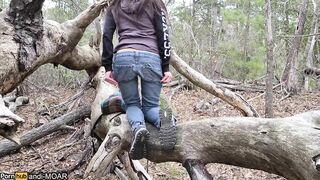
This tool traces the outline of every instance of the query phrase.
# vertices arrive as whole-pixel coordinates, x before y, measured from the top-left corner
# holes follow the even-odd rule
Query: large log
[[[213,118],[185,123],[177,125],[177,143],[173,151],[163,151],[159,142],[159,135],[157,130],[150,126],[148,128],[151,134],[151,142],[149,143],[147,159],[157,163],[170,161],[182,163],[191,170],[196,170],[208,163],[220,163],[261,170],[279,175],[291,180],[300,179],[316,180],[320,179],[319,165],[320,161],[320,135],[319,131],[320,123],[320,111],[313,111],[286,118],[268,119],[244,117],[229,117]],[[114,118],[102,118],[98,124],[109,124],[109,130],[104,130],[107,132],[106,139],[109,143],[104,144],[104,145],[91,161],[86,171],[87,176],[90,172],[99,176],[99,169],[105,168],[111,161],[114,157],[116,152],[123,150],[128,150],[131,141],[132,135],[129,125],[124,114]],[[200,176],[206,177],[207,173],[203,172]],[[200,163],[189,163],[187,162],[202,162]]]
[[[90,74],[95,73],[100,65],[100,57],[99,48],[94,47],[77,45],[83,35],[86,28],[95,18],[99,16],[101,9],[108,5],[110,0],[101,0],[89,7],[75,18],[67,21],[61,24],[50,20],[43,21],[41,14],[41,8],[43,0],[33,0],[26,2],[15,0],[10,3],[13,7],[6,11],[0,11],[0,21],[1,25],[0,30],[0,94],[5,94],[11,91],[19,85],[24,79],[35,71],[43,64],[52,63],[56,65],[62,65],[70,69],[79,70],[85,69]],[[28,24],[29,18],[16,18],[16,16],[21,10],[24,14],[36,12],[40,16],[36,16],[29,20],[36,23]],[[22,32],[23,35],[17,36],[20,30],[29,29],[34,29],[38,30],[35,32]],[[20,1],[24,6],[14,8]],[[17,24],[17,20],[21,22]],[[29,38],[28,34],[31,34]]]

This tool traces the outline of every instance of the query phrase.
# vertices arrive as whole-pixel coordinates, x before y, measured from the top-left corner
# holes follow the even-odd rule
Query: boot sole
[[[173,149],[176,143],[176,136],[177,132],[176,127],[173,123],[172,120],[172,110],[168,110],[165,112],[169,114],[160,113],[161,126],[160,129],[159,133],[160,135],[160,142],[162,150],[169,150]]]

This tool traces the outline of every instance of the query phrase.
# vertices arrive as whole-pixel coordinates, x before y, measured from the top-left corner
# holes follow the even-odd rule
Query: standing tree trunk
[[[218,22],[219,24],[220,10],[220,6],[219,2],[212,0],[211,5],[210,3],[211,9],[211,13],[212,15],[210,29],[210,36],[209,41],[210,47],[211,47],[215,50],[217,49],[218,45],[218,37],[217,32],[219,31],[218,29],[220,28]]]
[[[285,4],[285,15],[284,26],[286,35],[289,35],[290,31],[289,18],[289,5],[290,1],[286,1]],[[287,37],[285,40],[285,54],[286,52],[285,56],[288,57],[290,49],[290,41]]]
[[[288,56],[286,62],[286,66],[283,73],[282,78],[282,82],[284,82],[286,91],[290,94],[290,93],[294,94],[297,93],[298,88],[297,85],[296,64],[296,59],[297,59],[301,41],[304,30],[304,26],[306,21],[306,17],[308,6],[308,4],[309,0],[304,0],[304,1],[299,11],[298,23],[296,27],[295,34],[291,48]]]
[[[273,89],[274,69],[274,61],[273,52],[274,48],[273,37],[272,18],[271,7],[271,0],[266,0],[265,3],[266,10],[265,14],[266,18],[266,26],[267,38],[266,36],[267,42],[267,72],[266,85],[265,104],[265,116],[268,118],[273,118],[274,115],[273,110]]]
[[[307,47],[306,50],[306,66],[307,68],[312,67],[313,61],[313,54],[316,41],[316,36],[314,35],[310,37],[309,38],[308,42],[310,42]],[[318,31],[318,18],[317,9],[317,5],[315,1],[316,0],[312,0],[313,5],[314,9],[313,13],[314,13],[312,24],[312,34],[316,34]],[[305,78],[304,87],[307,92],[309,89],[309,78],[307,75]]]
[[[244,38],[243,51],[245,60],[248,61],[250,60],[249,47],[249,43],[250,27],[250,19],[251,7],[251,3],[252,2],[248,1],[248,5],[246,11],[246,16],[247,14],[246,21],[244,34]]]

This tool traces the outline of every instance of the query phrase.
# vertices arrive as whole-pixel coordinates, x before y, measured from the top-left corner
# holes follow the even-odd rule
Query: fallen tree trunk
[[[0,141],[0,157],[2,157],[8,154],[20,149],[22,147],[28,145],[37,140],[56,131],[61,130],[66,128],[68,123],[69,124],[75,122],[75,121],[90,115],[91,110],[89,106],[85,106],[60,117],[53,120],[48,123],[41,126],[37,128],[33,129],[28,132],[25,133],[19,137],[20,141],[21,144],[17,144],[8,140],[4,140]]]
[[[249,103],[245,101],[243,97],[231,91],[216,84],[208,79],[200,73],[193,69],[186,63],[174,52],[173,52],[170,60],[170,64],[181,74],[184,76],[195,85],[200,87],[215,96],[220,98],[241,112],[244,116],[257,117],[259,116],[257,112]]]
[[[148,128],[151,134],[151,140],[148,145],[148,152],[147,159],[157,163],[169,161],[183,163],[192,171],[199,171],[203,165],[210,163],[220,163],[261,170],[280,175],[290,180],[299,179],[318,180],[320,177],[320,172],[317,170],[320,159],[320,148],[319,144],[320,138],[319,128],[320,124],[320,111],[313,111],[286,118],[271,119],[236,117],[229,117],[213,118],[197,121],[184,123],[177,126],[177,143],[173,151],[163,151],[160,144],[159,135],[158,130],[150,126]],[[130,146],[132,135],[129,125],[124,114],[114,118],[102,118],[98,124],[109,124],[109,129],[105,130],[107,133],[105,141],[108,141],[99,150],[91,161],[86,171],[86,176],[92,172],[99,178],[99,169],[104,169],[121,150],[128,150]],[[204,177],[208,177],[205,171],[199,173]]]
[[[173,151],[166,151],[161,147],[159,131],[149,124],[148,128],[151,134],[146,158],[157,163],[169,161],[183,163],[189,173],[191,178],[195,179],[200,178],[210,179],[207,172],[204,167],[207,163],[223,163],[243,167],[257,169],[283,176],[289,179],[320,179],[320,173],[317,169],[320,163],[320,147],[318,143],[320,139],[319,127],[320,123],[320,111],[314,111],[287,118],[277,119],[249,118],[232,117],[226,118],[214,118],[180,124],[177,127],[177,143]],[[91,160],[85,172],[85,178],[89,176],[94,177],[99,177],[103,176],[104,171],[118,154],[124,151],[128,151],[132,140],[132,132],[125,114],[121,114],[101,115],[100,104],[105,92],[110,92],[114,91],[114,87],[108,87],[107,83],[103,81],[104,73],[104,69],[100,68],[99,74],[98,72],[94,80],[98,83],[97,89],[97,93],[95,101],[92,105],[92,116],[96,119],[92,125],[94,133],[104,140],[99,149]]]

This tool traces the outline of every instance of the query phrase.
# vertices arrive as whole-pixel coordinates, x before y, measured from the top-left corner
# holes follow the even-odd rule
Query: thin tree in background
[[[245,24],[244,39],[243,49],[244,55],[245,60],[248,61],[250,60],[249,47],[249,43],[250,27],[250,19],[251,7],[251,3],[252,2],[248,1],[248,4],[246,8],[246,20]]]
[[[284,25],[285,32],[287,35],[290,34],[290,28],[289,13],[289,5],[290,1],[286,1],[285,3],[284,12],[285,14]],[[286,58],[289,54],[290,48],[290,40],[291,39],[287,38],[285,40],[285,52]]]
[[[313,63],[313,59],[314,49],[316,41],[316,37],[315,35],[310,37],[309,38],[308,42],[309,42],[307,47],[306,48],[306,67],[308,68],[312,67]],[[315,1],[316,0],[312,0],[313,6],[313,13],[312,30],[311,28],[312,34],[317,34],[318,30],[318,18],[317,9],[317,5]],[[308,76],[305,77],[304,87],[307,92],[309,89],[309,81],[310,81]]]
[[[282,76],[282,80],[285,84],[285,88],[288,94],[296,94],[298,89],[297,85],[296,64],[296,59],[297,59],[301,41],[304,30],[304,26],[306,21],[306,17],[308,6],[308,0],[304,0],[304,1],[300,8],[299,13],[298,22],[296,27],[295,34],[286,62],[286,65]]]
[[[273,107],[273,89],[274,69],[274,55],[273,57],[274,51],[273,33],[272,24],[272,19],[271,4],[270,0],[265,0],[265,8],[266,30],[267,34],[266,38],[267,42],[267,72],[266,85],[265,104],[265,115],[267,118],[271,118],[274,116]]]

